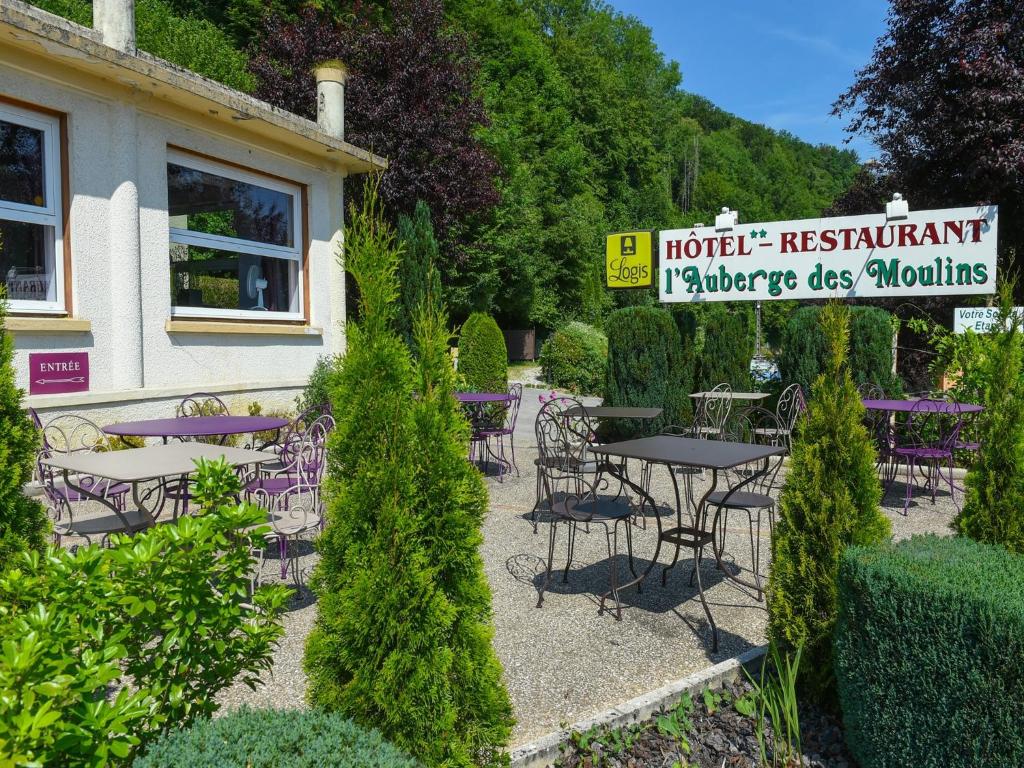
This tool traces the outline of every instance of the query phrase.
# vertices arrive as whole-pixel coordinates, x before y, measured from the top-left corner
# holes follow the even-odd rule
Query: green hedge
[[[639,434],[656,432],[668,424],[687,424],[691,416],[690,395],[693,381],[693,360],[690,347],[684,345],[671,313],[663,309],[646,306],[634,306],[620,309],[609,315],[606,325],[608,332],[608,366],[604,394],[604,405],[615,406],[660,407],[664,409],[663,415],[654,421],[610,420],[602,425],[603,436],[612,439],[625,439]]]
[[[178,768],[182,766],[216,766],[220,768],[416,768],[416,762],[383,739],[377,731],[361,729],[350,720],[336,714],[287,710],[255,710],[243,708],[221,718],[200,721],[188,730],[171,732],[153,744],[145,754],[133,763],[134,768]]]
[[[558,330],[546,340],[541,350],[540,361],[546,381],[550,385],[576,393],[600,395],[603,387],[607,369],[608,339],[602,332],[592,326],[579,322],[571,322]]]
[[[458,369],[468,390],[481,392],[505,392],[507,388],[507,351],[503,335],[493,317],[483,313],[472,313],[463,325],[459,339]]]
[[[727,383],[736,391],[749,391],[751,387],[750,365],[754,353],[755,339],[755,321],[752,307],[748,303],[731,307],[721,302],[695,306],[687,305],[678,308],[674,313],[684,344],[692,346],[694,391],[707,391],[722,383]]]
[[[892,314],[877,307],[856,306],[850,308],[850,370],[856,384],[870,383],[880,385],[888,395],[899,395],[903,385],[892,372]],[[785,384],[798,383],[809,393],[812,381],[825,369],[826,347],[820,324],[821,307],[807,306],[796,310],[790,317],[784,332],[777,361],[782,379]]]
[[[999,547],[966,540],[922,535],[893,546],[848,549],[840,569],[840,608],[835,645],[835,664],[847,742],[861,768],[912,766],[919,768],[1024,766],[1024,730],[1020,726],[1020,710],[1024,697],[1024,558]]]

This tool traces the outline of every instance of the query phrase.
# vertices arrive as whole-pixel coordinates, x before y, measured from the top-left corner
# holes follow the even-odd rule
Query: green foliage
[[[644,421],[617,419],[602,425],[612,439],[623,439],[644,432],[656,432],[666,425],[687,423],[691,412],[690,397],[694,363],[690,347],[684,347],[672,315],[666,310],[654,307],[637,306],[618,309],[608,317],[608,369],[604,392],[604,404],[612,406],[661,407],[664,413],[657,419]]]
[[[493,317],[482,313],[473,313],[463,325],[459,337],[459,371],[470,391],[487,392],[505,392],[507,388],[507,373],[508,357],[504,337]]]
[[[429,206],[421,200],[417,202],[413,216],[399,215],[397,226],[397,237],[404,247],[398,273],[400,288],[400,307],[396,317],[396,327],[400,336],[414,353],[412,328],[416,312],[428,295],[441,296],[440,275],[436,266],[439,260],[439,248],[431,221]]]
[[[126,764],[132,753],[166,728],[184,726],[217,710],[216,693],[239,679],[253,687],[270,665],[271,653],[283,631],[279,616],[288,593],[282,586],[263,586],[249,597],[253,547],[262,547],[266,511],[230,500],[240,487],[233,469],[224,461],[199,463],[194,504],[202,512],[130,537],[114,537],[111,547],[85,546],[72,553],[56,548],[44,556],[30,552],[0,580],[0,765],[104,766]]]
[[[560,328],[547,339],[542,348],[539,361],[544,372],[545,381],[552,386],[587,395],[600,395],[605,381],[608,355],[608,341],[606,336],[594,327],[574,321]]]
[[[756,330],[753,309],[750,304],[740,304],[729,306],[723,303],[709,303],[705,305],[682,305],[675,310],[674,314],[685,344],[691,347],[694,363],[693,391],[707,391],[722,383],[728,383],[736,391],[751,391],[750,365],[754,352]]]
[[[295,400],[297,412],[301,413],[312,408],[318,407],[331,402],[331,392],[336,372],[340,364],[340,357],[322,355],[317,358],[305,388],[301,394]]]
[[[44,508],[37,500],[26,498],[22,489],[31,478],[39,445],[39,437],[29,416],[20,403],[24,392],[16,386],[13,362],[14,348],[13,338],[6,330],[7,305],[4,292],[0,287],[0,574],[22,553],[28,550],[39,552],[44,550],[49,525]]]
[[[779,512],[772,540],[772,560],[767,592],[770,638],[786,651],[802,646],[805,659],[800,670],[802,681],[813,698],[827,702],[832,690],[831,642],[837,608],[837,576],[841,554],[847,546],[878,543],[890,535],[890,523],[880,510],[881,490],[875,466],[875,452],[871,437],[863,424],[864,411],[847,364],[849,341],[849,311],[837,302],[828,304],[819,315],[828,353],[824,370],[812,384],[808,415],[799,423],[793,443],[790,470],[779,500]]]
[[[798,645],[792,656],[780,652],[776,643],[770,642],[766,657],[762,661],[759,678],[755,679],[747,673],[749,679],[754,688],[752,713],[756,712],[755,730],[760,752],[761,765],[785,768],[799,762],[802,756],[797,684],[803,646]],[[767,723],[772,729],[771,747],[769,748]],[[737,700],[737,712],[743,707]]]
[[[843,558],[839,578],[840,608],[835,641],[835,666],[847,744],[861,768],[887,768],[891,766],[987,768],[1024,765],[1024,732],[1019,728],[1020,706],[1024,698],[1024,559],[999,547],[956,538],[919,536],[892,546],[850,548]]]
[[[180,768],[184,766],[216,766],[220,768],[391,768],[416,768],[417,763],[384,740],[377,731],[363,729],[335,713],[307,712],[292,710],[255,710],[244,708],[213,720],[201,720],[189,728],[166,734],[149,747],[144,755],[133,763],[133,768]]]
[[[252,91],[256,82],[247,70],[247,57],[221,29],[201,17],[176,12],[169,0],[136,0],[136,36],[139,49],[239,90]],[[92,27],[92,5],[88,0],[33,0],[32,4],[84,26]]]
[[[478,474],[464,461],[469,429],[451,393],[454,374],[447,353],[448,334],[440,311],[424,308],[414,332],[420,352],[418,371],[413,370],[409,351],[392,328],[398,290],[395,275],[400,255],[393,233],[384,221],[372,186],[360,210],[352,210],[346,233],[345,265],[360,289],[360,321],[349,325],[349,348],[334,382],[332,401],[337,427],[329,442],[326,489],[327,525],[317,544],[321,557],[310,582],[318,597],[318,614],[305,654],[311,704],[347,715],[363,726],[379,728],[385,737],[429,766],[467,766],[493,763],[510,730],[511,710],[491,644],[490,595],[479,558],[480,522],[486,509],[486,492]]]
[[[902,390],[902,384],[892,372],[892,339],[894,319],[890,313],[879,308],[867,306],[856,306],[849,309],[849,326],[850,349],[848,366],[855,384],[869,383],[880,385],[887,395],[897,396]],[[792,313],[784,331],[777,360],[784,384],[799,383],[806,392],[819,374],[826,369],[829,352],[828,342],[822,331],[821,318],[822,308],[815,306],[805,306]]]
[[[980,386],[984,410],[977,418],[977,438],[980,448],[966,478],[966,499],[954,522],[954,528],[961,534],[982,542],[1005,545],[1012,552],[1024,555],[1024,344],[1018,320],[1014,315],[1013,283],[1004,283],[1000,288],[1000,309],[998,319],[984,341],[984,353],[972,377]]]

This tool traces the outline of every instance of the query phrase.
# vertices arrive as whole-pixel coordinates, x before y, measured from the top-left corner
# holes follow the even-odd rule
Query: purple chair
[[[293,546],[289,560],[289,540],[296,540],[304,534],[324,528],[324,514],[321,486],[326,466],[326,444],[328,435],[334,427],[334,418],[324,415],[312,422],[301,434],[297,433],[288,443],[282,455],[285,465],[276,473],[255,479],[246,484],[244,492],[248,500],[259,505],[267,510],[272,531],[267,538],[278,540],[282,579],[286,577],[289,563],[293,566],[293,575],[297,587],[301,585],[297,550]],[[262,572],[263,552],[260,553],[259,566]]]
[[[903,515],[907,514],[915,479],[919,470],[923,473],[927,488],[931,490],[932,501],[934,505],[939,478],[947,480],[955,506],[959,509],[955,494],[956,488],[952,476],[954,453],[959,438],[962,422],[958,407],[939,400],[922,399],[916,402],[904,421],[896,429],[893,456],[897,462],[902,461],[906,466],[906,491]],[[898,472],[894,468],[893,477],[885,489],[890,487]],[[949,474],[944,478],[942,472],[944,466]]]
[[[523,392],[523,386],[519,383],[514,383],[508,387],[508,397],[504,405],[504,416],[501,426],[490,426],[485,424],[475,428],[472,437],[473,442],[478,444],[482,443],[485,467],[489,464],[489,457],[494,456],[497,460],[499,471],[499,482],[503,482],[503,477],[506,467],[515,469],[516,475],[521,475],[515,460],[514,443],[514,432]],[[512,460],[506,459],[505,450],[505,440],[507,436]],[[497,441],[497,454],[491,447],[491,440]]]

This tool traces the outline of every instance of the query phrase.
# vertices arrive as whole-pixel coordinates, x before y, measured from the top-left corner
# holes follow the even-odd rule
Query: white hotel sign
[[[708,227],[661,231],[659,242],[659,293],[661,302],[681,302],[868,297],[994,293],[996,273],[997,205],[911,212],[904,218],[888,219],[884,213],[859,216],[734,225],[726,230]]]

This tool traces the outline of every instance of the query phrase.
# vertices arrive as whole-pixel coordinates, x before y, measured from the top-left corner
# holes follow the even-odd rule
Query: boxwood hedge
[[[153,744],[143,756],[135,760],[132,768],[178,768],[182,766],[217,766],[221,768],[416,768],[418,764],[382,738],[377,731],[361,729],[350,720],[338,715],[315,711],[305,712],[290,710],[256,710],[243,708],[223,717],[200,721],[189,729],[169,733]]]
[[[848,549],[841,564],[839,590],[840,607],[835,642],[835,666],[847,742],[860,768],[947,768],[1024,766],[1024,730],[1020,726],[1020,711],[1024,696],[1024,558],[1002,548],[965,539],[920,536],[893,546]]]
[[[552,386],[576,393],[590,395],[601,395],[607,369],[608,338],[599,330],[589,325],[574,321],[559,329],[546,340],[542,348],[540,359],[546,382]]]

